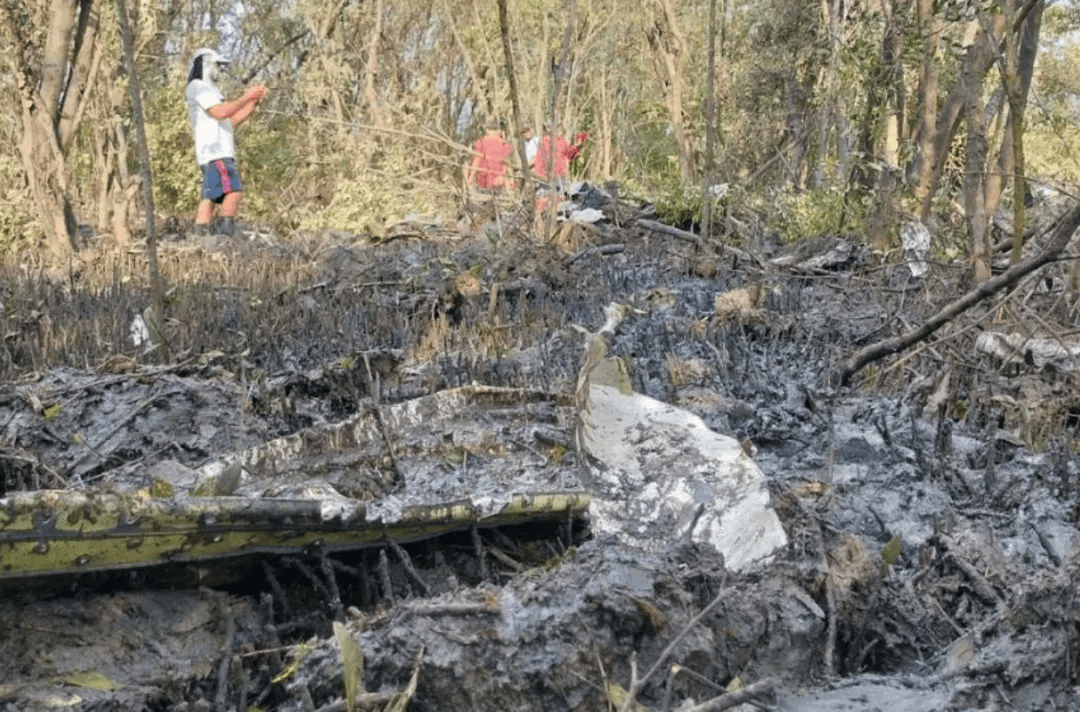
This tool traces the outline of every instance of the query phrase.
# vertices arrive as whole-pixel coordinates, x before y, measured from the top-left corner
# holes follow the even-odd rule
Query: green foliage
[[[245,213],[261,217],[278,226],[288,226],[291,222],[280,201],[282,194],[288,191],[302,154],[290,148],[293,143],[289,138],[292,132],[300,128],[299,123],[291,119],[278,117],[271,121],[256,113],[252,119],[242,125],[237,132],[238,163],[245,186]]]
[[[154,183],[154,199],[155,209],[165,214],[190,214],[194,212],[199,196],[200,177],[194,153],[194,144],[188,119],[184,88],[184,77],[174,73],[171,85],[150,94],[144,102],[145,123]]]
[[[937,217],[937,224],[932,234],[931,250],[934,259],[941,262],[949,262],[965,257],[971,248],[968,226],[962,212],[957,206],[962,199],[958,193],[954,195],[945,190],[941,190],[933,197],[931,213]]]
[[[401,220],[408,213],[431,214],[449,211],[448,205],[438,202],[447,198],[429,184],[414,183],[405,177],[417,174],[416,156],[413,148],[401,142],[387,142],[374,149],[360,145],[351,147],[336,165],[312,167],[309,180],[324,187],[319,198],[323,201],[321,206],[313,204],[301,211],[297,227],[306,230],[317,230],[329,227],[348,232],[382,237],[385,225]]]
[[[104,674],[97,670],[89,670],[91,671],[71,672],[65,675],[63,680],[66,684],[74,686],[102,692],[109,692],[121,689],[123,685],[113,680]]]
[[[307,656],[315,647],[312,643],[299,643],[291,648],[290,660],[287,666],[271,680],[272,683],[277,684],[283,683],[293,675]]]
[[[892,566],[896,564],[902,551],[903,543],[902,535],[898,534],[891,538],[889,542],[883,547],[880,553],[881,560],[887,565]]]
[[[761,206],[767,220],[785,242],[795,242],[802,239],[824,235],[835,235],[842,232],[864,233],[864,227],[869,202],[845,196],[845,192],[839,188],[829,188],[799,192],[785,186],[766,198]]]
[[[172,483],[164,479],[155,479],[152,483],[149,489],[150,496],[155,498],[164,499],[170,499],[174,497],[176,493],[176,488]]]
[[[661,107],[653,107],[641,115],[638,122],[627,138],[628,167],[630,174],[648,190],[665,193],[681,190],[678,160],[678,148],[674,138],[668,131]]]
[[[383,709],[383,712],[406,712],[409,703],[415,694],[418,684],[419,673],[423,656],[424,647],[422,645],[418,650],[415,656],[413,670],[408,684],[405,689],[393,697],[386,705]]]
[[[557,444],[552,446],[548,454],[548,455],[554,465],[561,465],[569,451],[569,450],[565,445]]]
[[[347,708],[348,712],[353,712],[356,708],[356,700],[358,693],[364,692],[363,677],[363,655],[361,650],[350,630],[342,623],[335,621],[333,625],[334,636],[338,643],[340,661],[342,666]]]
[[[317,230],[329,227],[347,232],[381,234],[382,216],[389,212],[394,201],[390,190],[383,189],[390,187],[372,182],[353,179],[342,181],[332,192],[328,204],[321,210],[303,212],[298,228],[309,230]]]
[[[34,244],[34,240],[40,233],[40,228],[36,222],[33,210],[33,198],[29,189],[26,185],[21,165],[15,155],[0,154],[0,232],[0,255],[9,255],[20,251]]]
[[[657,218],[661,222],[689,230],[701,223],[702,215],[702,196],[700,188],[673,185],[664,193],[655,199]]]
[[[702,196],[700,187],[684,186],[679,169],[677,145],[673,136],[668,130],[665,111],[662,107],[654,106],[641,112],[639,121],[629,134],[628,145],[629,172],[632,177],[629,183],[630,190],[648,196],[656,204],[657,220],[688,230],[701,221]]]
[[[1032,93],[1038,100],[1025,114],[1026,131],[1024,141],[1027,173],[1044,179],[1071,182],[1080,180],[1080,131],[1077,127],[1075,104],[1080,91],[1080,77],[1075,70],[1080,58],[1080,48],[1076,41],[1074,28],[1080,15],[1080,8],[1056,6],[1046,9],[1043,31],[1051,40],[1041,44],[1033,82]]]
[[[967,400],[960,398],[956,398],[952,404],[952,409],[953,419],[959,422],[965,420],[969,411],[969,405]]]

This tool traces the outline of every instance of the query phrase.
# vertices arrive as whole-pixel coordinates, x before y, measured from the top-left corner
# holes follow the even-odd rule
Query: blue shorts
[[[227,193],[242,192],[243,188],[237,166],[233,158],[224,158],[212,161],[200,166],[202,176],[201,199],[211,201],[219,204]]]

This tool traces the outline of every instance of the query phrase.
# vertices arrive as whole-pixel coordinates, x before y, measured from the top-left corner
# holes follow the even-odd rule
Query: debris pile
[[[933,340],[860,371],[860,384],[841,388],[835,374],[850,352],[925,321],[963,292],[961,270],[919,259],[920,280],[903,261],[882,263],[856,245],[832,236],[768,256],[656,223],[646,206],[628,206],[597,190],[549,243],[500,218],[476,237],[398,237],[322,250],[316,281],[300,290],[236,302],[200,314],[205,335],[245,334],[242,349],[189,343],[178,325],[175,361],[153,366],[125,353],[101,359],[101,369],[36,371],[0,387],[0,651],[12,663],[0,673],[0,709],[337,710],[357,705],[389,710],[485,710],[721,709],[748,702],[778,711],[1077,708],[1078,610],[1074,594],[1080,534],[1070,357],[1051,332],[1076,301],[1038,271],[1011,287],[1029,305],[1047,305],[1038,335],[1016,320],[974,330],[1010,307],[992,299],[943,325]],[[5,340],[9,353],[32,353],[30,332]],[[122,350],[133,311],[115,318]],[[19,310],[17,289],[4,304]]]

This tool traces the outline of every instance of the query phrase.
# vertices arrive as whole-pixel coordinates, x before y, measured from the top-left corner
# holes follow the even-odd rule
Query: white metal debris
[[[930,252],[931,240],[930,232],[922,222],[909,220],[904,222],[901,227],[901,240],[905,253],[909,269],[913,277],[922,277],[928,270],[927,258]]]
[[[591,482],[584,483],[593,493],[590,515],[593,531],[612,533],[628,545],[652,549],[681,539],[711,545],[722,553],[728,568],[735,571],[767,558],[788,541],[771,503],[764,475],[735,439],[710,430],[697,415],[640,394],[621,392],[618,388],[593,384],[589,391],[589,407],[582,413],[584,445],[596,462],[591,469]]]
[[[1064,372],[1072,371],[1075,367],[1077,358],[1080,353],[1080,344],[1070,340],[1028,337],[1015,333],[983,332],[976,338],[976,349],[980,352],[990,355],[1006,363],[1027,363],[1039,369],[1049,366]]]

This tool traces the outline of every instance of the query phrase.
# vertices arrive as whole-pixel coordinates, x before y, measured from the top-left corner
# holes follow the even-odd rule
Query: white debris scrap
[[[573,210],[570,214],[570,220],[577,223],[586,224],[592,224],[598,222],[604,218],[604,214],[600,210],[593,208],[583,208],[585,209]]]
[[[715,184],[710,186],[707,190],[708,197],[719,200],[725,196],[729,190],[729,183],[722,183],[720,184]]]
[[[594,493],[589,513],[594,531],[612,533],[628,545],[649,549],[681,540],[711,545],[723,554],[727,568],[737,570],[766,559],[787,543],[786,535],[771,504],[764,475],[736,440],[710,430],[697,415],[637,393],[626,394],[614,387],[593,384],[589,390],[589,407],[582,412],[584,446],[599,465],[591,469],[591,481],[585,484]]]
[[[1015,333],[1005,334],[997,332],[982,332],[976,340],[976,350],[992,356],[1005,363],[1027,363],[1038,369],[1050,366],[1060,371],[1067,372],[1075,369],[1077,356],[1080,356],[1080,344],[1067,340],[1027,337]]]
[[[910,272],[915,277],[922,277],[928,270],[927,258],[929,254],[931,243],[931,236],[929,231],[922,222],[909,220],[904,222],[901,227],[901,239]]]
[[[150,332],[141,314],[136,314],[129,328],[130,338],[134,346],[138,347],[145,344],[149,345],[151,342]]]

